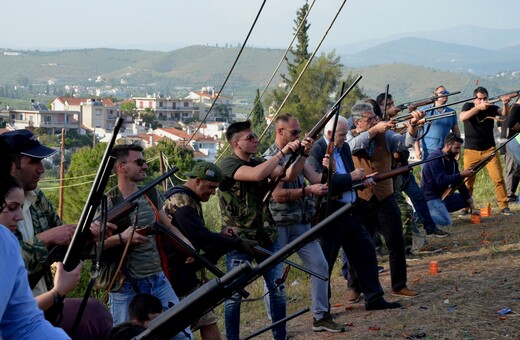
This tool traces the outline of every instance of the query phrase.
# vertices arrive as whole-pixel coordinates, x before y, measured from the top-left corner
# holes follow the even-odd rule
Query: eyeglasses
[[[297,130],[291,130],[283,128],[281,129],[288,131],[289,131],[292,136],[296,136],[300,135],[302,131],[301,129]]]
[[[374,121],[378,118],[375,116],[371,117],[365,117],[366,119],[361,121],[364,121],[362,122],[371,123],[373,121]]]
[[[147,164],[147,161],[144,159],[140,158],[135,160],[134,159],[133,163],[140,167],[141,167],[146,164]],[[123,162],[120,163],[129,163],[125,161]]]
[[[258,139],[258,137],[256,133],[253,132],[251,133],[244,138],[242,139],[238,139],[238,141],[240,141],[244,140],[250,142],[255,139]]]

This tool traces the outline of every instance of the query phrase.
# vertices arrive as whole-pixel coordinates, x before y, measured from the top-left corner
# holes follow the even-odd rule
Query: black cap
[[[39,142],[37,138],[31,131],[24,129],[20,130],[16,130],[7,132],[2,134],[2,136],[11,148],[11,154],[19,154],[27,156],[34,158],[45,158],[55,154],[57,150],[44,146]]]

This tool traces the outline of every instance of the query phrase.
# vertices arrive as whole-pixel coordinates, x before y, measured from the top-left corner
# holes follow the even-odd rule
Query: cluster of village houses
[[[136,97],[115,104],[110,98],[92,98],[58,97],[54,99],[49,108],[43,103],[32,101],[30,110],[22,110],[11,108],[2,111],[2,115],[9,119],[5,130],[45,128],[50,133],[60,133],[62,129],[74,130],[81,134],[94,133],[101,141],[110,139],[115,122],[118,117],[122,117],[124,121],[121,136],[128,138],[140,139],[145,147],[149,147],[164,139],[169,139],[180,145],[190,148],[194,153],[195,158],[214,162],[217,153],[222,143],[222,136],[234,115],[233,110],[233,101],[231,97],[222,95],[218,96],[212,88],[203,88],[199,91],[192,91],[185,98],[176,99],[158,94]],[[139,118],[140,112],[154,112],[157,120],[163,127],[152,130],[150,126],[145,124]],[[126,102],[135,102],[137,114],[133,116],[122,111],[121,106]],[[212,106],[211,115],[207,115],[208,111]],[[201,126],[200,121],[205,121]],[[193,134],[197,128],[197,133]]]

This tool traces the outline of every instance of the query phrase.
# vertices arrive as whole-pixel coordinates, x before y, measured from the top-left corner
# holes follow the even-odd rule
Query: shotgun
[[[517,137],[519,133],[517,132],[511,137],[503,143],[494,149],[490,154],[474,165],[471,169],[474,173],[470,176],[465,178],[458,183],[449,186],[443,193],[441,197],[441,201],[443,201],[449,196],[455,192],[460,186],[465,184],[469,179],[476,175],[476,173],[484,168],[493,158],[501,148],[505,146],[509,142]]]
[[[323,129],[330,119],[332,119],[338,110],[341,102],[349,93],[354,87],[362,78],[362,76],[358,76],[350,86],[340,97],[334,104],[330,110],[325,114],[311,130],[308,134],[309,138],[316,139],[321,130]],[[289,159],[285,164],[283,169],[280,175],[270,181],[268,186],[268,190],[263,199],[263,204],[268,204],[271,195],[280,181],[285,175],[287,170],[296,160],[300,156],[304,149],[301,145],[300,149],[293,153]]]
[[[423,112],[427,113],[425,112],[431,111],[450,106],[466,102],[472,100],[473,100],[477,97],[475,96],[461,100],[432,107],[424,110]],[[412,118],[412,114],[408,112],[408,114],[398,115],[392,119],[398,122],[403,122]]]
[[[408,102],[395,106],[401,110],[408,109],[412,107],[418,108],[419,107],[430,104],[433,104],[437,99],[454,95],[462,93],[459,91],[455,92],[433,96],[421,99]]]
[[[253,268],[249,262],[243,263],[232,270],[222,277],[211,280],[150,322],[148,329],[135,337],[134,339],[167,339],[180,332],[198,318],[219,305],[226,299],[230,297],[237,289],[242,288],[257,279],[270,269],[285,259],[305,245],[318,237],[328,225],[352,209],[352,204],[349,203],[339,209],[326,218],[321,222],[288,244]]]
[[[413,169],[413,167],[426,163],[430,161],[438,159],[446,156],[448,154],[443,154],[441,155],[424,160],[416,162],[394,169],[371,177],[376,183],[385,180],[395,177],[399,175],[404,174]],[[353,183],[352,188],[353,190],[357,189],[358,190],[363,190],[366,188],[363,181],[360,181]]]

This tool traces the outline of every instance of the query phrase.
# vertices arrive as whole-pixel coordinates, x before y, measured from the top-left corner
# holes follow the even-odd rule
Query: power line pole
[[[60,176],[59,197],[59,204],[58,213],[60,218],[63,219],[63,212],[64,180],[64,174],[65,152],[65,128],[62,128],[61,136],[62,138],[60,151],[61,149],[60,171]]]

